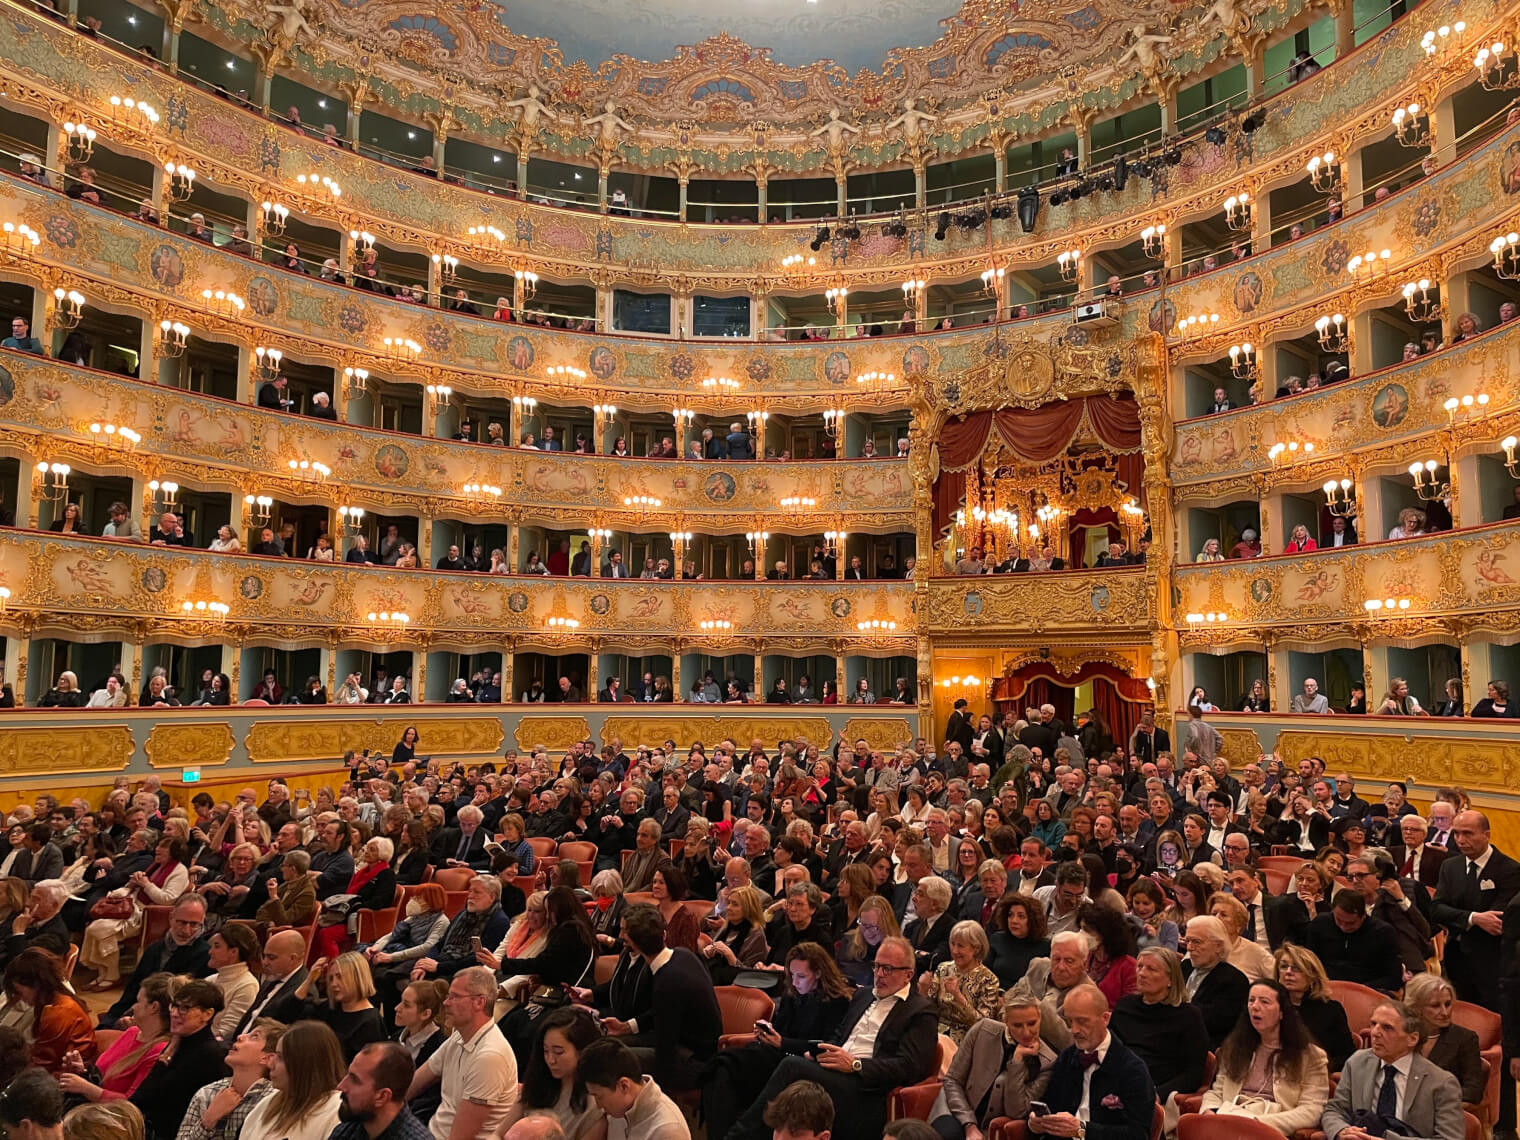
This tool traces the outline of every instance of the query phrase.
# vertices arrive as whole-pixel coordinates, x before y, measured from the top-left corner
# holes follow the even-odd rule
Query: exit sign
[[[200,768],[187,768],[182,770],[182,782],[187,783],[199,783],[201,776]]]

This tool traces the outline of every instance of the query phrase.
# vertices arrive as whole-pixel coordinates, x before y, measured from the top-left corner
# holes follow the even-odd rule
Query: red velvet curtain
[[[1010,677],[1000,678],[995,682],[992,695],[1000,712],[1011,709],[1021,715],[1024,708],[1049,703],[1057,707],[1057,716],[1071,724],[1074,715],[1075,687],[1093,681],[1093,707],[1103,716],[1117,744],[1125,745],[1144,711],[1152,707],[1151,693],[1143,678],[1131,677],[1113,664],[1087,661],[1072,675],[1062,674],[1053,662],[1041,661],[1023,666]]]

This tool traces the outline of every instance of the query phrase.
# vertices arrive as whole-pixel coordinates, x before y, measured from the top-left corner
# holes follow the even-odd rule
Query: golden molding
[[[368,749],[373,753],[389,757],[405,725],[399,725],[395,719],[293,720],[282,721],[257,721],[251,726],[244,741],[249,760],[256,764],[340,758],[347,749]],[[504,737],[502,722],[495,716],[419,720],[417,751],[423,755],[492,754],[500,751]]]
[[[131,726],[123,724],[92,723],[85,725],[56,724],[46,727],[8,727],[0,735],[0,772],[33,775],[57,775],[75,773],[125,770],[131,762],[135,748]]]
[[[654,716],[608,715],[602,723],[602,740],[618,737],[626,748],[661,745],[668,739],[674,740],[678,749],[687,750],[695,742],[702,741],[710,753],[715,743],[731,739],[743,752],[752,740],[759,739],[769,751],[780,741],[804,739],[823,750],[831,745],[834,736],[829,719],[821,716],[767,716],[763,714],[717,713],[709,715],[668,713]]]
[[[541,746],[552,751],[563,751],[576,744],[595,738],[585,716],[566,715],[560,716],[540,716],[528,714],[520,718],[514,730],[513,737],[519,751],[526,754],[533,749]],[[609,739],[604,728],[603,740]]]
[[[143,749],[149,765],[154,768],[215,767],[227,764],[237,741],[231,727],[224,723],[193,723],[183,724],[161,721],[154,725]]]

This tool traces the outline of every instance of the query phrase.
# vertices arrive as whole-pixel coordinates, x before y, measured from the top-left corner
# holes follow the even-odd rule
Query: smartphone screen
[[[471,938],[471,951],[477,953],[481,951],[482,947],[481,939],[477,936]]]
[[[1030,1115],[1035,1116],[1041,1116],[1050,1115],[1051,1111],[1049,1107],[1045,1102],[1035,1101],[1030,1104]]]

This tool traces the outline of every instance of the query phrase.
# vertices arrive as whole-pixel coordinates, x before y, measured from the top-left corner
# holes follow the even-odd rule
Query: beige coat
[[[1327,1054],[1317,1046],[1310,1046],[1310,1057],[1305,1063],[1302,1081],[1295,1083],[1279,1072],[1275,1076],[1273,1088],[1276,1110],[1252,1117],[1261,1123],[1277,1129],[1290,1138],[1297,1129],[1316,1129],[1329,1096],[1329,1075]],[[1229,1105],[1241,1091],[1241,1081],[1230,1077],[1221,1070],[1217,1074],[1213,1084],[1203,1098],[1200,1108],[1202,1112],[1217,1111],[1223,1106]]]

